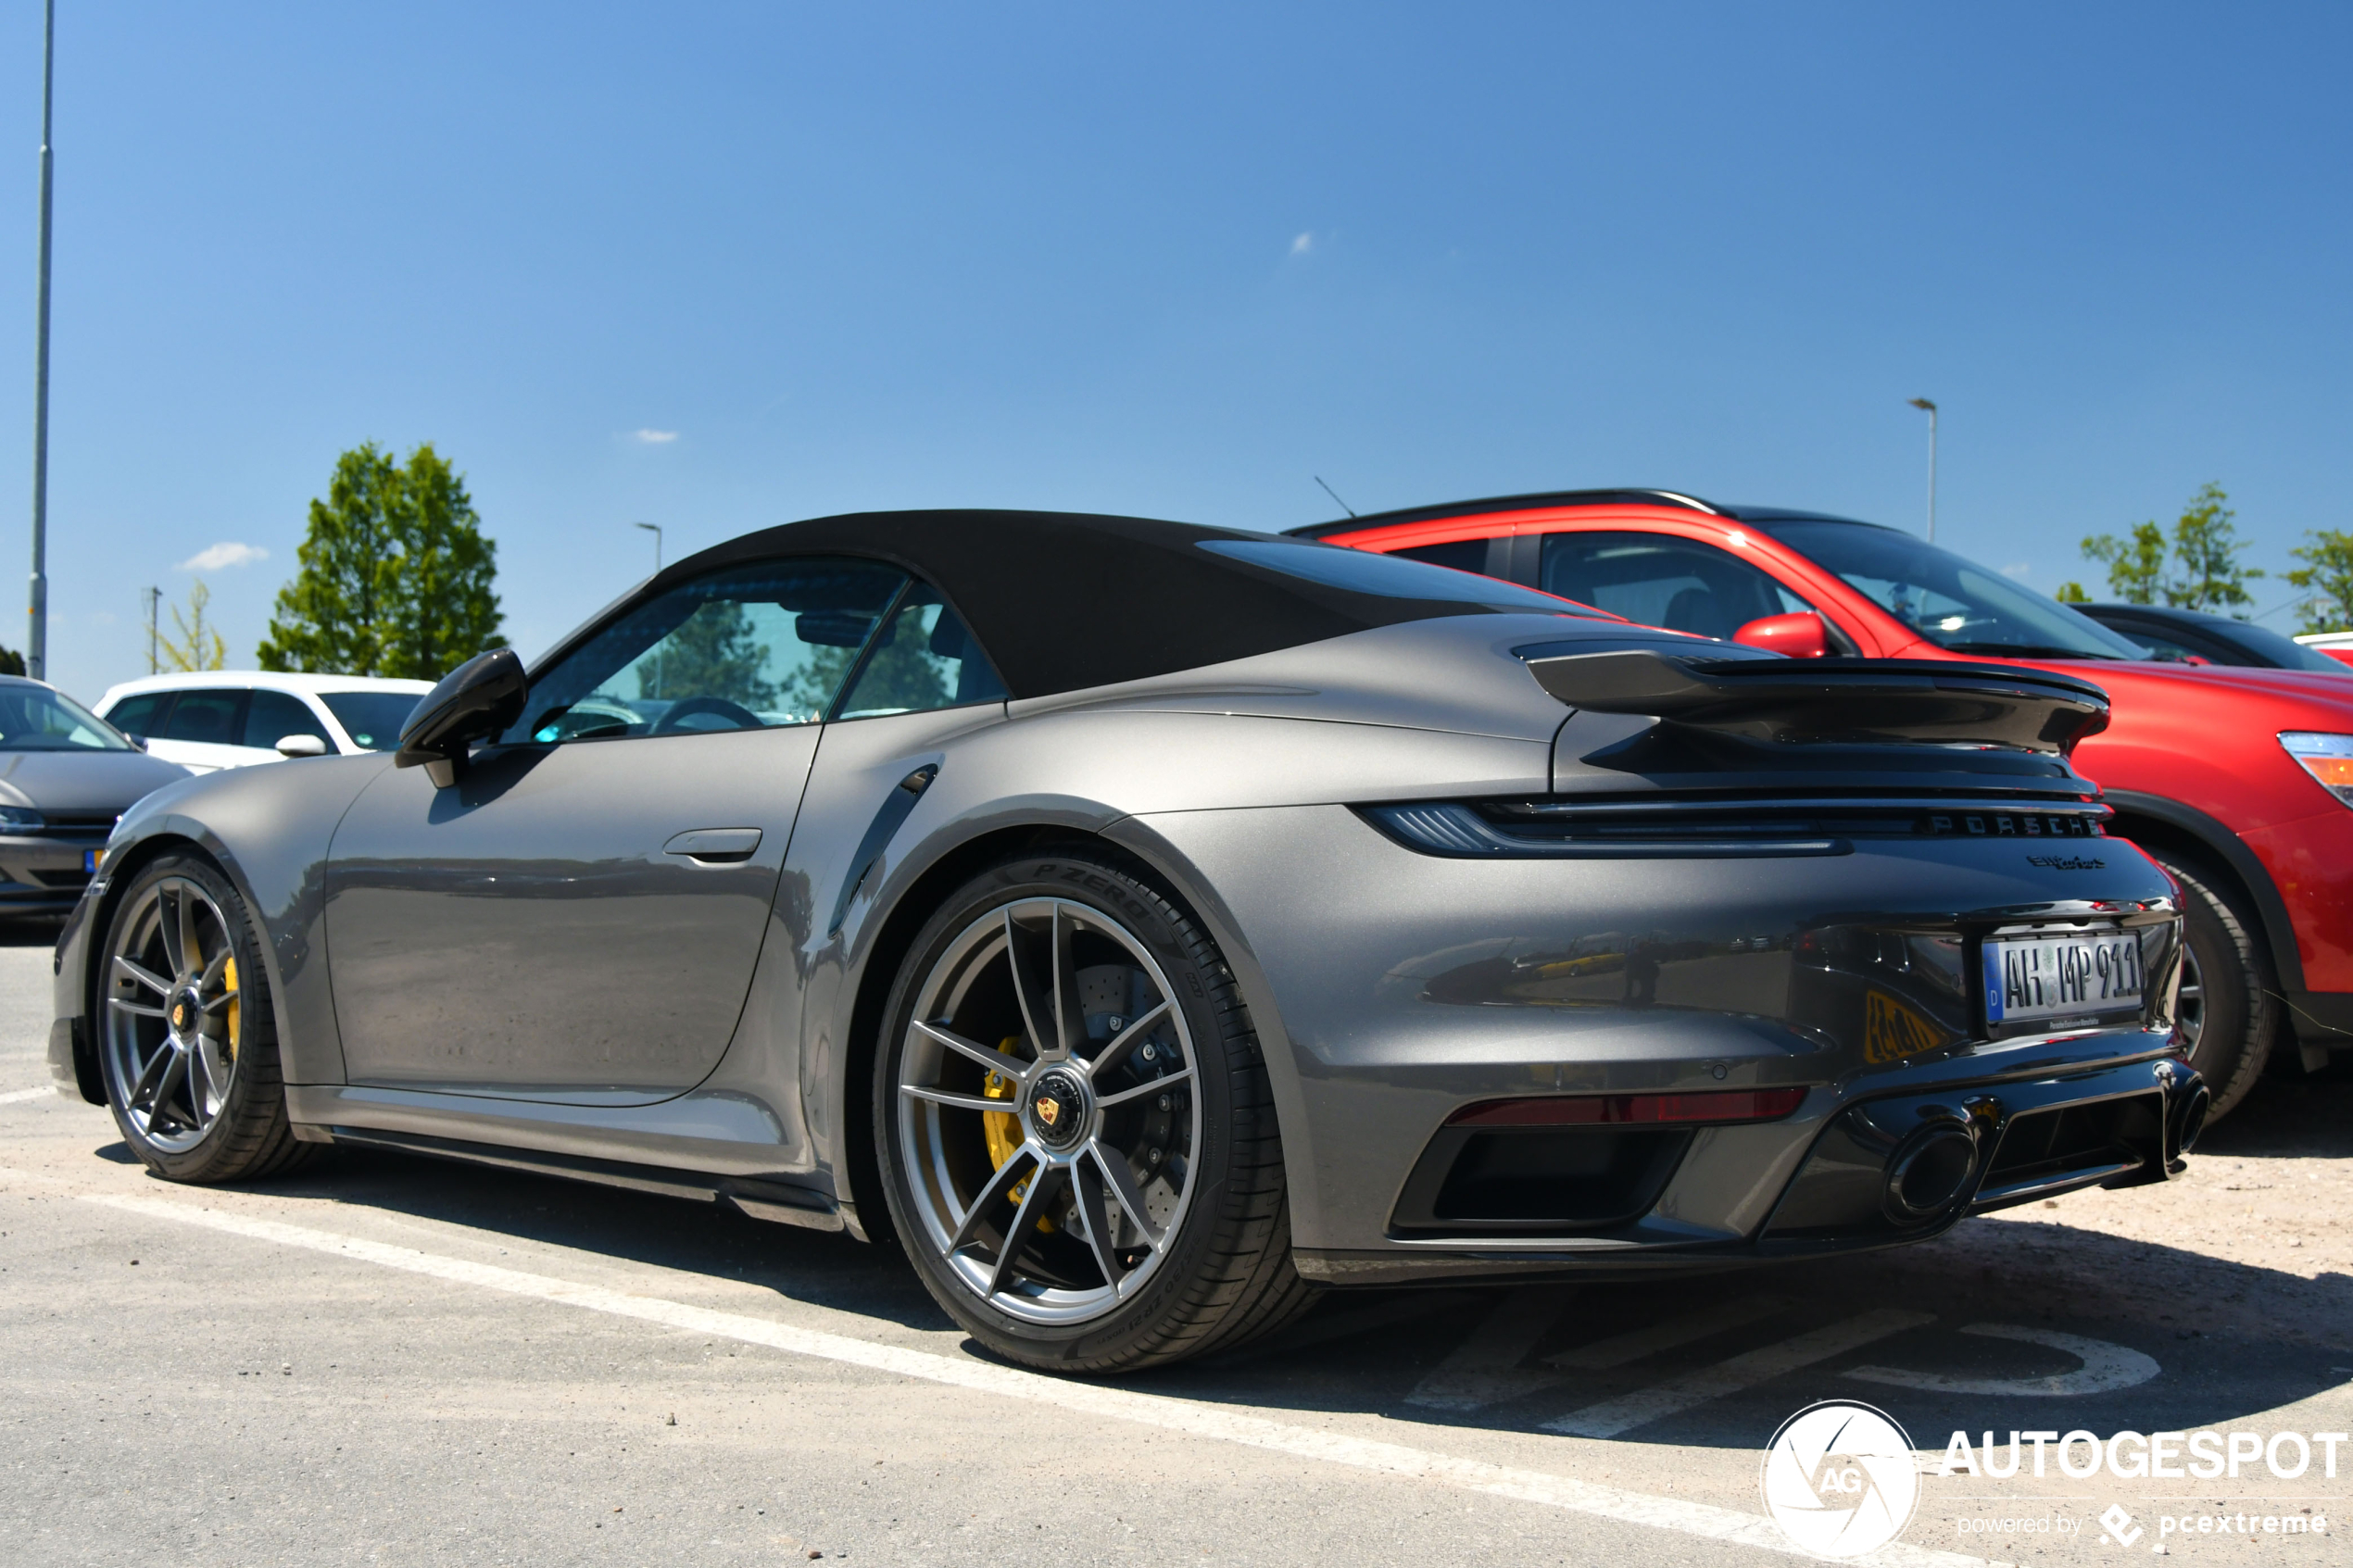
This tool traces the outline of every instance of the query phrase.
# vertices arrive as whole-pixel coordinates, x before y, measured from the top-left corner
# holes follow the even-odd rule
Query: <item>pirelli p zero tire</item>
[[[2151,855],[2179,884],[2183,895],[2185,952],[2178,1010],[2183,1034],[2192,1046],[2190,1060],[2213,1096],[2207,1118],[2209,1124],[2230,1111],[2257,1083],[2271,1054],[2280,1014],[2256,916],[2221,877],[2200,860],[2158,850]]]
[[[1104,852],[1025,856],[986,872],[948,898],[912,944],[894,987],[876,1056],[874,1133],[894,1228],[933,1296],[975,1336],[1004,1358],[1050,1370],[1095,1374],[1147,1366],[1224,1348],[1290,1320],[1311,1298],[1291,1265],[1281,1146],[1264,1060],[1231,974],[1209,936],[1166,892]]]
[[[256,923],[235,887],[212,861],[193,853],[163,856],[132,874],[104,935],[93,1022],[108,1105],[130,1149],[157,1175],[185,1183],[226,1183],[273,1174],[303,1160],[308,1148],[293,1138],[286,1113],[272,1009]]]

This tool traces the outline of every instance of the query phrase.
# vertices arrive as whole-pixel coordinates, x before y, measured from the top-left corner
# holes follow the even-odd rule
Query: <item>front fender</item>
[[[75,910],[60,946],[55,997],[60,1020],[86,1020],[96,992],[106,936],[123,892],[141,866],[176,848],[191,847],[217,863],[261,925],[261,954],[275,1009],[282,1071],[288,1085],[344,1083],[345,1072],[328,970],[322,895],[324,868],[334,828],[359,791],[392,761],[388,756],[310,759],[217,772],[157,792],[132,808],[109,839],[103,874]]]

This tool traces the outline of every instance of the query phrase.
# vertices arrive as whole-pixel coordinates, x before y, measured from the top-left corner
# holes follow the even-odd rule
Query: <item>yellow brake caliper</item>
[[[1010,1112],[981,1112],[985,1142],[993,1168],[1001,1168],[1020,1148],[1024,1140],[1016,1114]],[[985,1074],[983,1098],[1011,1101],[1016,1093],[1013,1079],[993,1072]],[[1016,1206],[1023,1200],[1031,1178],[1026,1177],[1010,1189],[1008,1196]],[[1000,1054],[1013,1059],[1019,1036],[1005,1036],[997,1048]],[[1038,1227],[1044,1232],[1055,1229],[1052,1220],[1040,1218]]]
[[[232,1064],[235,1059],[239,1035],[240,1001],[233,994],[239,990],[236,961],[233,956],[228,959],[223,971],[224,989],[233,994],[226,1010],[225,1023],[224,1055]]]

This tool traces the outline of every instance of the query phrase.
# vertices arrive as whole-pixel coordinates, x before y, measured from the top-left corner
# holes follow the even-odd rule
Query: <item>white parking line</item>
[[[30,1101],[44,1098],[56,1098],[59,1092],[56,1087],[46,1085],[0,1093],[0,1105]]]
[[[1567,1349],[1545,1359],[1550,1364],[1569,1370],[1603,1370],[1618,1366],[1777,1314],[1792,1304],[1791,1297],[1766,1294],[1730,1300],[1651,1325]]]
[[[1973,1396],[2074,1397],[2116,1390],[2147,1382],[2160,1374],[2160,1364],[2142,1352],[2109,1342],[2042,1328],[1995,1323],[1976,1323],[1959,1329],[1962,1334],[2042,1345],[2074,1356],[2082,1364],[2072,1371],[2039,1377],[2017,1378],[1973,1378],[1869,1365],[1852,1368],[1841,1374],[1846,1377],[1893,1386]]]
[[[1573,1479],[1279,1423],[1224,1407],[1031,1374],[975,1360],[963,1360],[546,1276],[162,1198],[83,1193],[83,1200],[157,1220],[193,1225],[487,1289],[748,1343],[871,1370],[1335,1464],[1792,1556],[1805,1555],[1767,1518],[1687,1500],[1636,1493]],[[1898,1542],[1854,1562],[1881,1568],[1991,1568],[1982,1559]]]
[[[1594,1438],[1608,1437],[1719,1399],[1887,1336],[1934,1321],[1933,1313],[1881,1309],[1762,1348],[1674,1379],[1584,1408],[1542,1424],[1545,1430]]]
[[[1417,1385],[1406,1400],[1408,1406],[1458,1411],[1474,1411],[1537,1392],[1560,1381],[1557,1375],[1521,1368],[1519,1364],[1561,1314],[1573,1292],[1557,1287],[1529,1286],[1510,1292],[1451,1354]]]

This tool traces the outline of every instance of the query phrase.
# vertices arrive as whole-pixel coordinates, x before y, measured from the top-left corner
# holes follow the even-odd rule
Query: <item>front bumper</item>
[[[90,878],[89,854],[104,841],[85,835],[76,838],[31,834],[0,834],[0,914],[63,914],[72,909]]]

